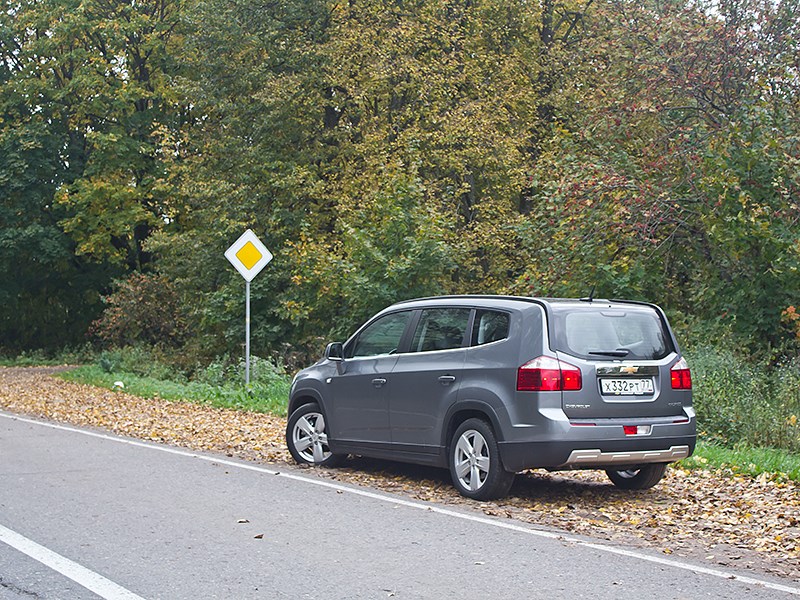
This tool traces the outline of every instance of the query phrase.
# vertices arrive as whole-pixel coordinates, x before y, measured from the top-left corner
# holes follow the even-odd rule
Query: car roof
[[[654,306],[647,303],[623,300],[562,298],[544,298],[501,295],[475,295],[457,295],[437,296],[407,300],[396,303],[387,309],[428,307],[435,306],[460,306],[513,309],[521,309],[535,305],[542,307],[555,306],[565,307],[572,306],[576,308],[583,307],[609,307],[623,305]]]
[[[535,304],[542,305],[537,299],[497,295],[446,295],[412,299],[407,300],[396,303],[389,308],[412,308],[438,306],[455,306],[517,309]]]

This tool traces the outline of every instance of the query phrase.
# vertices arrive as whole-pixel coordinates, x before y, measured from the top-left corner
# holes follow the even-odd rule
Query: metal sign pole
[[[245,351],[246,357],[246,366],[245,375],[246,385],[249,385],[250,381],[250,281],[246,281],[246,347]]]

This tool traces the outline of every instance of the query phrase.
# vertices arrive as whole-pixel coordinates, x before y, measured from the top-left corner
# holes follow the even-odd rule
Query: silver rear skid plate
[[[681,446],[673,446],[666,450],[661,450],[626,452],[603,452],[599,449],[577,450],[573,451],[563,466],[569,468],[588,466],[598,467],[612,465],[629,465],[677,461],[688,457],[690,453],[689,446],[683,445]]]

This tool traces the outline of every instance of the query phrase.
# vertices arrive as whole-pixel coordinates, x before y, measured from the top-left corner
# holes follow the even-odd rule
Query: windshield
[[[673,351],[671,340],[659,315],[653,308],[646,306],[604,307],[590,306],[560,306],[554,305],[552,309],[554,324],[553,333],[554,349],[582,358],[594,360],[660,360]]]

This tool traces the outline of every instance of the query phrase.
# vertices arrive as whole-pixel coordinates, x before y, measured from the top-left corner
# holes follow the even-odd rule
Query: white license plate
[[[654,393],[653,379],[605,379],[600,379],[601,393],[605,395],[649,395]]]

